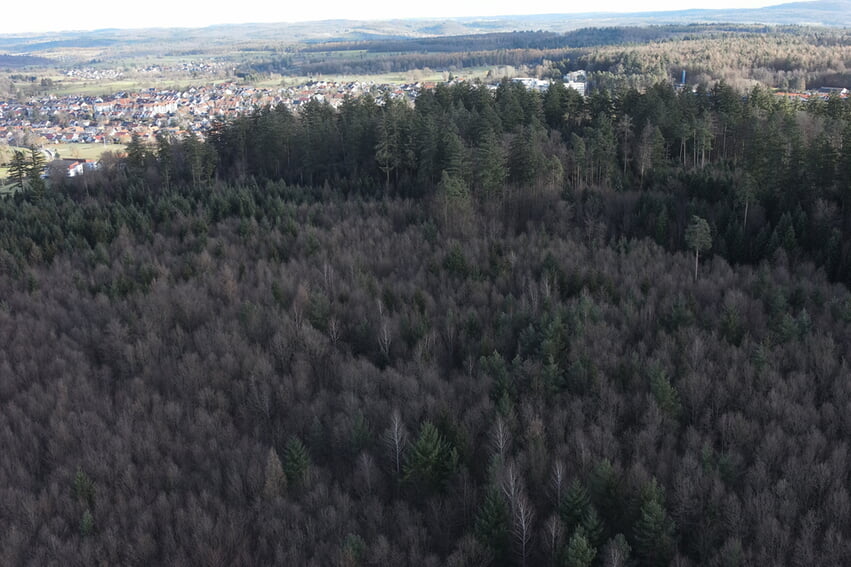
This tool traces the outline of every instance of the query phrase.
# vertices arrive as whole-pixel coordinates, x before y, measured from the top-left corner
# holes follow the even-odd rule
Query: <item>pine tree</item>
[[[27,161],[22,151],[15,150],[10,164],[8,173],[9,177],[17,188],[22,191],[24,188],[24,181],[27,177],[28,168],[27,167]]]
[[[491,551],[493,556],[498,559],[507,557],[508,553],[509,510],[505,498],[499,489],[493,486],[489,486],[485,495],[485,499],[477,511],[475,521],[475,530],[476,538]]]
[[[488,130],[480,137],[475,153],[476,164],[475,171],[475,185],[480,197],[487,200],[498,194],[502,189],[507,177],[507,173],[505,153],[497,136],[492,131]]]
[[[711,248],[712,244],[711,230],[706,220],[694,214],[685,232],[685,239],[687,246],[695,252],[694,280],[697,281],[699,260],[700,252]]]
[[[445,171],[454,178],[461,179],[465,171],[465,164],[466,160],[464,144],[458,133],[449,127],[444,127],[441,132],[438,142],[436,161],[436,166],[439,171]]]
[[[215,159],[215,155],[208,144],[201,142],[194,133],[189,133],[184,137],[183,142],[184,148],[193,186],[198,187],[203,183],[208,182],[212,177],[214,169]]]
[[[172,145],[167,134],[163,132],[158,132],[156,136],[157,148],[157,160],[159,164],[159,168],[165,189],[169,189],[174,167],[172,152]]]
[[[602,514],[603,520],[612,531],[617,531],[620,526],[623,496],[622,495],[618,476],[611,464],[608,460],[603,460],[595,466],[591,473],[590,486],[595,508]]]
[[[671,384],[666,372],[662,368],[655,367],[650,369],[650,389],[659,407],[666,415],[675,420],[679,417],[681,407],[678,393],[675,387]]]
[[[441,206],[444,226],[449,226],[450,218],[457,222],[451,223],[455,226],[464,226],[464,221],[467,215],[470,211],[471,206],[469,190],[461,177],[450,174],[448,171],[444,170],[441,175],[441,179],[437,188],[437,196]]]
[[[394,185],[398,185],[399,172],[409,160],[408,155],[409,151],[405,125],[406,119],[404,106],[400,103],[388,98],[384,102],[382,115],[378,125],[377,136],[377,141],[374,148],[375,159],[380,169],[385,175],[385,191],[389,191],[392,175],[394,178]]]
[[[529,187],[535,182],[544,163],[544,157],[532,128],[526,127],[521,127],[517,134],[513,138],[510,145],[508,164],[510,180],[520,186]]]
[[[840,158],[838,177],[846,182],[839,182],[839,189],[843,212],[847,218],[851,212],[851,181],[851,149],[851,120],[849,120],[843,132],[842,139],[842,152]]]
[[[674,554],[673,523],[669,518],[658,496],[653,495],[642,504],[639,517],[634,527],[634,536],[635,550],[642,565],[647,567],[668,566]]]
[[[346,566],[354,566],[361,565],[362,560],[367,550],[367,544],[359,534],[349,533],[345,538],[341,546],[341,565]]]
[[[80,534],[84,537],[91,535],[94,531],[94,519],[91,511],[87,508],[83,513],[81,517],[80,526]]]
[[[545,120],[548,126],[553,129],[561,130],[565,124],[568,97],[567,90],[563,81],[552,81],[543,98],[543,108]]]
[[[42,177],[45,167],[45,161],[44,154],[33,145],[30,149],[30,161],[27,167],[27,176],[29,188],[36,197],[42,197],[46,188],[45,182]]]
[[[621,157],[623,170],[622,173],[625,178],[629,164],[631,159],[630,152],[630,142],[633,136],[633,122],[632,117],[627,114],[623,114],[617,125],[617,129],[621,144]]]
[[[590,506],[590,501],[588,493],[585,487],[578,479],[574,479],[569,486],[563,497],[559,507],[559,513],[566,530],[570,533],[582,524],[582,520],[588,513]]]
[[[585,535],[581,528],[574,532],[569,541],[565,551],[564,560],[565,567],[590,567],[592,564],[596,555],[596,550]]]
[[[457,467],[458,457],[456,449],[442,437],[435,426],[431,422],[427,421],[422,424],[418,438],[410,449],[404,469],[404,480],[412,485],[430,490],[440,490]]]
[[[81,468],[78,468],[73,483],[73,491],[75,499],[79,502],[86,508],[90,508],[94,506],[95,490],[94,482],[90,478]]]
[[[571,133],[571,153],[573,164],[573,181],[575,186],[581,186],[585,177],[586,147],[585,139],[575,133]]]
[[[604,531],[605,531],[603,523],[593,505],[589,505],[588,509],[581,522],[581,527],[588,541],[594,548],[598,548],[603,542]]]
[[[636,159],[638,166],[641,186],[643,186],[645,175],[648,171],[652,169],[657,162],[661,161],[664,156],[664,150],[665,140],[659,128],[648,121],[641,132],[637,148]]]
[[[593,182],[602,185],[608,184],[614,171],[613,167],[617,160],[617,144],[614,125],[609,115],[600,112],[595,120],[595,126],[592,130],[587,151],[590,156],[592,164],[591,177]]]
[[[287,482],[294,486],[298,486],[303,485],[307,482],[310,464],[310,458],[306,448],[300,439],[296,437],[292,437],[287,443],[284,452],[284,456],[283,469],[285,473]]]
[[[133,177],[140,177],[144,174],[149,153],[147,148],[143,143],[141,137],[138,133],[134,133],[129,144],[127,145],[126,150],[127,155],[126,162],[128,173]]]
[[[734,188],[734,193],[736,202],[742,205],[743,209],[742,220],[742,231],[744,232],[747,228],[747,222],[750,203],[754,196],[755,191],[753,179],[749,174],[745,174],[742,179],[738,182]]]
[[[497,88],[495,94],[495,100],[498,110],[498,114],[501,119],[506,132],[512,132],[523,122],[524,116],[524,111],[521,99],[526,95],[525,88],[523,85],[504,79]]]

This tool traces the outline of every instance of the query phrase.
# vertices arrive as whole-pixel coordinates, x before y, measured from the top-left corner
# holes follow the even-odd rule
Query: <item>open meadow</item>
[[[95,160],[99,159],[102,154],[108,151],[116,153],[123,153],[126,147],[125,145],[121,144],[75,143],[69,144],[54,144],[46,145],[45,148],[58,153],[61,158],[66,159],[84,159]]]
[[[53,152],[54,156],[64,159],[84,159],[95,160],[99,159],[102,154],[108,151],[116,153],[123,153],[126,148],[123,144],[74,143],[73,143],[66,144],[47,144],[42,148]],[[6,166],[10,161],[15,150],[25,152],[29,152],[29,148],[16,147],[12,146],[2,146],[0,149],[0,177],[5,177],[8,169]]]

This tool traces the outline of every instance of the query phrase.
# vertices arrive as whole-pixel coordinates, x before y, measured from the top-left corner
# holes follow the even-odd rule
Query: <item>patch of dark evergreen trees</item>
[[[461,206],[504,206],[514,196],[532,206],[541,192],[559,191],[581,211],[601,212],[609,237],[649,237],[672,250],[682,246],[685,225],[694,213],[709,220],[714,236],[713,251],[736,263],[758,263],[782,248],[789,256],[808,258],[824,268],[830,278],[851,284],[851,105],[837,97],[797,105],[757,88],[744,97],[722,84],[710,90],[678,93],[661,84],[645,93],[630,90],[614,96],[600,91],[585,99],[558,83],[541,95],[519,85],[504,81],[494,92],[484,85],[462,84],[423,91],[413,108],[398,99],[347,98],[337,111],[325,102],[310,101],[296,114],[283,107],[262,110],[218,127],[205,145],[190,137],[182,141],[161,139],[156,147],[131,144],[128,163],[133,179],[145,178],[152,186],[206,182],[215,177],[223,181],[268,180],[310,186],[327,185],[346,194],[431,197],[438,193],[448,194]]]

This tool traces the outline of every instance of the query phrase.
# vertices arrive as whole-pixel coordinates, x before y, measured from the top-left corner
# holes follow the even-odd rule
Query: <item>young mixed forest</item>
[[[851,369],[851,105],[839,97],[796,104],[758,88],[742,93],[724,84],[679,92],[667,84],[582,97],[557,83],[542,95],[507,81],[494,90],[467,82],[423,91],[413,107],[396,100],[349,99],[338,109],[314,100],[297,113],[273,107],[218,126],[204,143],[193,137],[130,143],[125,160],[114,160],[95,173],[16,193],[0,204],[0,565],[493,565],[497,566],[842,565],[851,554]]]

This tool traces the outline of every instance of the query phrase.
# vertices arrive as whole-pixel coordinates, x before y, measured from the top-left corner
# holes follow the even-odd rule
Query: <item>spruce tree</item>
[[[507,173],[505,153],[497,136],[492,131],[488,130],[481,135],[475,153],[476,164],[475,173],[475,185],[480,197],[486,201],[495,196],[501,191],[507,177]]]
[[[670,562],[674,554],[673,523],[669,518],[659,498],[654,496],[644,502],[641,508],[639,518],[634,527],[634,536],[635,550],[640,560],[641,565],[648,567],[667,566]]]
[[[585,487],[578,479],[574,479],[569,486],[563,497],[559,507],[559,514],[566,530],[570,533],[581,525],[590,508],[590,501],[588,493]]]
[[[694,214],[685,232],[685,239],[687,246],[695,252],[694,280],[697,281],[698,273],[698,268],[700,252],[711,248],[712,244],[711,230],[706,220]]]
[[[46,186],[42,176],[45,166],[45,161],[44,154],[33,145],[30,149],[30,161],[28,165],[26,174],[30,191],[37,197],[41,197],[44,193]]]
[[[14,185],[20,190],[24,190],[24,181],[27,177],[27,162],[23,152],[16,150],[13,153],[13,157],[9,166],[9,170],[8,174]]]
[[[593,547],[597,548],[603,543],[604,529],[603,523],[593,505],[589,505],[587,511],[583,517],[581,523],[581,527],[588,541]]]
[[[306,448],[300,439],[296,437],[292,437],[287,443],[284,452],[284,456],[283,469],[285,473],[287,482],[294,486],[303,485],[307,482],[310,463],[310,458]]]
[[[485,499],[478,510],[475,519],[475,532],[477,540],[490,550],[494,558],[504,558],[508,557],[509,510],[505,498],[499,489],[493,486],[489,486],[485,495]]]
[[[567,567],[590,567],[592,564],[596,555],[596,551],[587,538],[582,529],[578,529],[571,537],[566,548],[563,564]]]
[[[130,143],[126,146],[126,164],[128,172],[132,177],[139,177],[144,173],[149,153],[147,148],[143,143],[141,137],[138,133],[133,133]]]
[[[404,480],[417,487],[422,487],[428,490],[440,490],[457,467],[458,457],[456,449],[447,442],[431,422],[427,421],[422,424],[419,436],[409,451],[407,461],[404,468]]]

